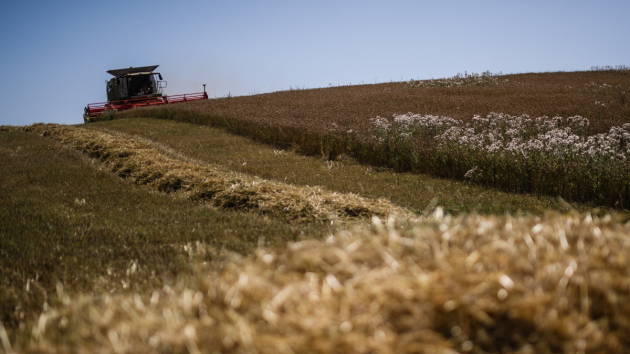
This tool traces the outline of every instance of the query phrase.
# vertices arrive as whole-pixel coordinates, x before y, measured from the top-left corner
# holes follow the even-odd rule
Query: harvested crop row
[[[207,201],[218,208],[248,210],[296,221],[326,220],[368,218],[374,215],[385,217],[389,215],[410,216],[409,212],[384,200],[369,200],[353,194],[341,194],[327,191],[317,187],[299,187],[227,171],[220,168],[171,158],[160,152],[148,142],[137,139],[79,128],[53,124],[37,124],[21,128],[2,127],[3,130],[20,130],[34,132],[53,138],[78,149],[98,160],[118,175],[137,184],[148,186],[162,192],[173,193],[194,201]]]
[[[609,215],[601,219],[577,215],[549,215],[543,218],[485,217],[479,216],[443,217],[438,208],[435,218],[400,226],[392,218],[385,225],[376,217],[371,227],[342,232],[323,241],[302,241],[276,251],[258,250],[255,257],[235,261],[220,273],[197,268],[195,275],[181,280],[177,285],[156,290],[151,294],[65,296],[65,306],[43,312],[33,332],[32,343],[44,352],[65,352],[140,353],[144,352],[325,353],[476,353],[499,352],[537,353],[627,353],[630,349],[630,278],[627,270],[630,258],[629,225],[620,224]]]

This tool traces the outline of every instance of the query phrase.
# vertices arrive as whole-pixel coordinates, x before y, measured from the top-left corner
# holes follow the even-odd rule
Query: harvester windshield
[[[145,97],[144,96],[158,97],[162,95],[162,89],[165,85],[165,81],[159,81],[159,73],[138,73],[136,74],[130,74],[110,79],[107,83],[107,89],[108,101],[115,101],[125,99]]]
[[[145,97],[158,97],[162,95],[161,89],[166,86],[166,82],[160,80],[162,79],[161,74],[153,72],[159,65],[138,67],[132,67],[124,69],[117,69],[106,71],[110,74],[115,77],[107,81],[107,96],[109,102],[127,99],[131,99]]]

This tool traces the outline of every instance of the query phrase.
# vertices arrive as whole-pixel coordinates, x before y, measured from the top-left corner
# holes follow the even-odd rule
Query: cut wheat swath
[[[392,215],[403,217],[412,215],[408,211],[385,200],[372,200],[355,195],[330,192],[318,187],[301,187],[262,179],[229,171],[219,167],[184,161],[169,157],[158,151],[151,143],[139,139],[78,128],[53,124],[38,124],[22,128],[3,127],[2,129],[18,129],[35,132],[55,139],[81,150],[102,163],[113,172],[134,183],[148,186],[159,191],[172,194],[195,201],[205,201],[219,208],[245,210],[295,221],[319,221],[350,220],[358,218],[369,218],[374,215],[385,217]]]

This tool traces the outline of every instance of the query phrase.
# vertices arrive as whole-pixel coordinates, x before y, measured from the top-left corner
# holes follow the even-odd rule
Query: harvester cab
[[[110,102],[128,99],[146,98],[153,97],[162,97],[162,91],[167,85],[166,81],[162,81],[162,77],[160,73],[153,72],[159,65],[142,67],[123,69],[110,70],[106,71],[114,77],[106,81],[107,93],[107,98]]]
[[[111,113],[104,116],[111,119],[116,111],[120,111],[137,107],[169,104],[202,99],[209,99],[204,86],[204,91],[200,93],[167,96],[163,94],[163,89],[167,87],[167,83],[163,79],[161,73],[154,72],[158,65],[151,66],[134,67],[106,71],[114,77],[106,81],[107,102],[89,104],[85,107],[83,117],[85,123],[97,121],[103,118],[103,113]]]

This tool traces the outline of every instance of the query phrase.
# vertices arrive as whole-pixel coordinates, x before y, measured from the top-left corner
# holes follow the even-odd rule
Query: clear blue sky
[[[225,1],[132,1],[4,1],[0,2],[0,67],[2,71],[0,90],[0,124],[23,125],[36,122],[81,123],[83,109],[87,103],[106,101],[105,80],[111,76],[105,70],[127,67],[160,64],[159,70],[168,82],[167,94],[199,92],[205,82],[211,97],[272,92],[298,86],[307,88],[452,76],[460,72],[500,71],[504,73],[587,70],[592,66],[630,65],[630,1],[536,1],[368,1]]]

